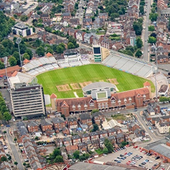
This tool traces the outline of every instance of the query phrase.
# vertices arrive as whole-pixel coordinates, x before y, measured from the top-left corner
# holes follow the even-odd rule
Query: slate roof
[[[29,121],[31,122],[28,122],[27,126],[30,127],[38,126],[37,122],[33,121]]]
[[[81,120],[84,120],[91,119],[91,116],[88,114],[82,114],[79,116]]]
[[[41,119],[41,126],[52,125],[52,123],[47,120],[43,119]]]
[[[61,118],[56,117],[52,119],[52,121],[54,124],[63,123],[64,123],[64,120]]]
[[[170,158],[170,147],[164,144],[158,144],[158,145],[151,147],[150,150],[152,150],[168,158]]]

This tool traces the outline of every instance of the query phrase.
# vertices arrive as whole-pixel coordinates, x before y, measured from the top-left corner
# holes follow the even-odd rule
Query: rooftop
[[[170,147],[164,144],[158,144],[158,145],[151,147],[150,150],[152,150],[168,158],[170,158]]]
[[[92,90],[98,88],[102,88],[103,89],[107,87],[116,89],[115,85],[111,83],[103,82],[94,82],[96,83],[92,83],[88,85],[83,88],[83,91],[87,91]]]
[[[75,164],[70,167],[69,170],[80,170],[78,169],[85,170],[130,170],[130,168],[126,168],[117,166],[113,166],[103,165],[95,164],[80,162],[79,162]]]

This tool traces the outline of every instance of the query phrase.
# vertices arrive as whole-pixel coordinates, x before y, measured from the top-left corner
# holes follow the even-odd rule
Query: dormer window
[[[116,103],[114,96],[112,99],[111,97],[111,102],[112,104]]]
[[[90,102],[89,102],[91,107],[95,106],[94,105],[94,102],[91,98]]]

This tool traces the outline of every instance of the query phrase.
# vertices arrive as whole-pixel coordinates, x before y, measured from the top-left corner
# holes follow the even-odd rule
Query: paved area
[[[149,49],[148,44],[148,42],[147,41],[149,36],[148,27],[150,24],[149,15],[151,8],[151,0],[146,0],[148,1],[145,1],[147,5],[146,8],[146,17],[144,21],[143,25],[145,28],[143,32],[144,32],[144,44],[143,49],[144,47],[143,55],[143,59],[146,61],[150,61],[148,53],[148,47]]]
[[[134,162],[134,165],[138,167],[139,167],[139,164],[140,166],[142,162],[145,162],[145,160],[149,160],[145,165],[141,165],[144,167],[148,169],[152,168],[153,165],[157,163],[161,162],[161,167],[157,169],[160,170],[162,169],[160,168],[165,168],[165,170],[167,170],[167,169],[169,165],[167,164],[163,164],[161,159],[155,160],[155,156],[154,155],[150,156],[147,156],[143,150],[143,153],[139,147],[135,149],[136,148],[130,147],[127,148],[119,151],[108,155],[107,156],[103,156],[99,158],[96,158],[95,160],[103,162],[113,162],[117,163],[113,160],[117,159],[118,156],[119,158],[121,154],[124,155],[126,153],[132,152],[132,155],[128,156],[127,156],[125,160],[121,160],[121,164],[127,164],[127,162],[131,163]],[[133,157],[137,155],[140,156],[144,157],[139,160],[132,160]]]
[[[21,160],[20,156],[14,142],[13,143],[13,138],[11,136],[9,132],[9,128],[7,131],[6,137],[7,135],[7,139],[9,143],[10,148],[14,157],[15,161],[18,162],[17,168],[19,169],[17,170],[24,170]]]

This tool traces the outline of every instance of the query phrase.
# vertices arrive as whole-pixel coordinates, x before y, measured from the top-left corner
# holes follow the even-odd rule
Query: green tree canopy
[[[113,146],[109,140],[107,139],[105,139],[104,142],[105,145],[108,150],[108,153],[112,153],[113,151]]]
[[[103,153],[106,154],[108,153],[108,149],[106,147],[103,149]]]
[[[26,49],[25,53],[27,53],[30,57],[30,59],[32,59],[33,55],[32,51],[30,49]]]
[[[56,157],[54,161],[57,162],[63,162],[63,157],[60,155],[56,156]]]
[[[53,50],[51,47],[48,47],[46,51],[47,54],[48,52],[52,54],[53,54],[54,51]]]
[[[143,27],[142,28],[142,23],[138,22],[140,21],[135,21],[133,24],[133,28],[136,34],[137,35],[141,35]]]
[[[74,44],[71,42],[69,42],[68,45],[68,49],[72,49],[75,48]]]
[[[24,59],[22,60],[27,59],[28,59],[29,61],[30,57],[28,53],[24,53],[22,57]]]
[[[93,132],[100,130],[99,129],[98,125],[97,124],[93,124]]]
[[[3,116],[5,120],[9,122],[9,120],[13,119],[12,118],[11,114],[9,112],[5,112],[4,114],[3,112]]]
[[[25,15],[21,15],[20,20],[24,22],[28,20],[28,17]]]
[[[18,164],[19,163],[15,161],[14,163],[17,167]]]
[[[4,63],[1,61],[0,62],[0,69],[4,69],[5,67]]]
[[[143,55],[142,54],[141,50],[138,49],[135,54],[136,57],[139,58]]]
[[[13,56],[11,56],[8,61],[9,61],[10,65],[10,66],[14,66],[17,65],[17,61],[15,57]]]
[[[4,156],[1,157],[1,162],[7,161],[7,158]]]
[[[45,54],[45,49],[41,46],[36,49],[36,54],[38,54],[38,56],[44,56]]]
[[[149,41],[147,42],[152,44],[157,42],[155,41],[157,41],[155,37],[151,36],[150,36],[148,40]]]
[[[150,31],[155,31],[155,27],[152,25],[153,26],[149,26],[148,29]]]
[[[75,159],[79,159],[79,157],[80,151],[78,150],[74,152],[73,155]]]
[[[153,21],[157,21],[158,14],[156,13],[151,13],[149,14],[149,18],[153,23]]]
[[[55,148],[53,152],[53,154],[56,158],[56,156],[61,155],[61,153],[60,149]]]
[[[143,45],[143,43],[140,37],[139,36],[136,40],[136,44],[137,48],[141,48]]]

